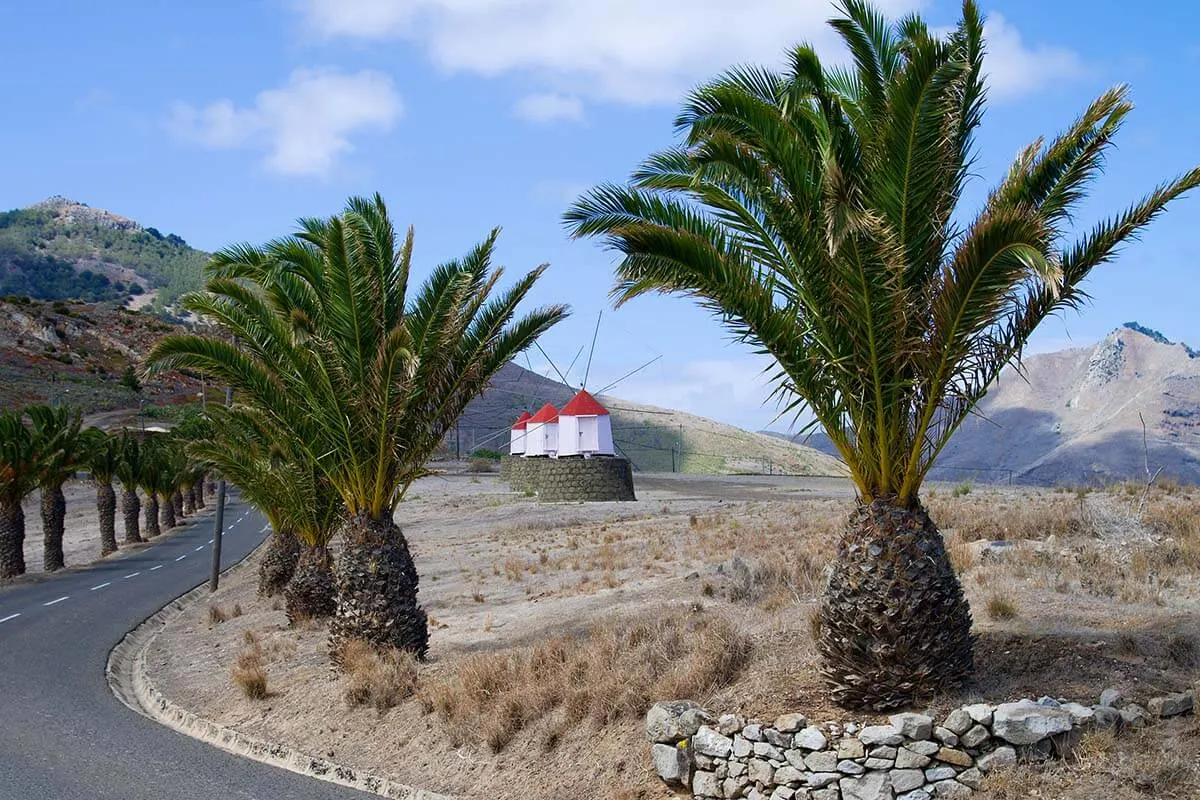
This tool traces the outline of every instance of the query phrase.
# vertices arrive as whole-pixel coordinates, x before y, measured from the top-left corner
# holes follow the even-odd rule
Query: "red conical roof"
[[[512,428],[514,430],[525,430],[527,426],[527,421],[531,419],[531,416],[528,411],[523,411]]]
[[[556,423],[558,420],[559,413],[553,404],[547,403],[534,415],[527,420],[528,423]]]
[[[582,388],[562,409],[560,414],[570,416],[603,416],[610,414],[590,393]]]

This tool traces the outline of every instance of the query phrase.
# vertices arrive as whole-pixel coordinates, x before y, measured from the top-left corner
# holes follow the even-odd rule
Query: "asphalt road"
[[[124,635],[167,603],[208,579],[211,562],[212,515],[207,515],[153,546],[39,582],[0,590],[0,800],[283,800],[294,798],[361,800],[369,795],[237,757],[187,737],[129,710],[112,695],[104,675],[108,654]],[[263,519],[234,498],[226,507],[226,530],[222,547],[223,567],[235,563],[261,542],[266,532]]]

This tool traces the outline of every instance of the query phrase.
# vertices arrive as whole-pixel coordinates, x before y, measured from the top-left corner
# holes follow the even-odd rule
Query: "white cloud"
[[[807,39],[826,50],[835,45],[835,35],[825,23],[834,10],[828,0],[743,0],[735,5],[726,0],[608,0],[601,2],[590,0],[295,0],[306,28],[316,36],[374,39],[400,37],[421,43],[434,63],[443,69],[491,76],[514,72],[530,73],[554,91],[575,93],[589,98],[642,104],[677,101],[684,90],[732,63],[776,61],[790,44]],[[882,0],[880,5],[889,15],[913,10],[924,4],[924,0]]]
[[[170,127],[178,136],[212,149],[250,148],[266,150],[265,164],[272,171],[283,175],[320,176],[328,174],[341,156],[355,149],[349,137],[363,131],[388,131],[403,111],[402,102],[390,78],[380,72],[366,70],[351,74],[325,69],[298,69],[292,72],[284,86],[259,93],[253,106],[240,108],[228,99],[217,100],[199,108],[186,103],[176,103],[172,108]]]
[[[522,72],[558,96],[641,104],[675,103],[688,88],[733,63],[777,63],[789,45],[808,40],[829,57],[843,53],[839,40],[826,22],[836,11],[827,0],[654,0],[379,0],[292,0],[307,30],[320,38],[405,39],[418,43],[439,68],[490,76]],[[991,70],[997,98],[1009,97],[1056,80],[1073,77],[1082,71],[1081,59],[1070,50],[1045,44],[1027,48],[1019,32],[998,13],[988,19]],[[878,4],[885,15],[894,16],[927,7],[929,0],[882,0]]]
[[[514,112],[519,117],[532,122],[545,123],[561,120],[578,121],[583,118],[583,105],[579,97],[550,93],[538,93],[525,96],[518,101],[514,108]]]
[[[999,13],[990,13],[985,24],[985,39],[988,50],[985,60],[990,95],[997,99],[1006,99],[1035,91],[1057,82],[1078,78],[1086,72],[1081,58],[1069,49],[1041,44],[1031,48],[1024,41],[1019,31]]]

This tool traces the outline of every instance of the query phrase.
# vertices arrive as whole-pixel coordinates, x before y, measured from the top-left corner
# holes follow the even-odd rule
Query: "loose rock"
[[[691,760],[686,749],[675,745],[656,743],[652,746],[652,761],[654,769],[660,778],[670,786],[686,786],[690,778]]]
[[[926,715],[915,713],[901,713],[893,715],[888,718],[891,725],[905,737],[912,740],[928,740],[932,734],[934,720]]]
[[[995,711],[992,731],[995,736],[1015,745],[1028,745],[1033,744],[1052,735],[1069,731],[1072,726],[1070,713],[1062,710],[1039,705],[1028,701],[1001,704]]]
[[[691,739],[692,749],[696,753],[717,758],[727,758],[732,750],[733,740],[719,733],[706,725],[702,725]]]

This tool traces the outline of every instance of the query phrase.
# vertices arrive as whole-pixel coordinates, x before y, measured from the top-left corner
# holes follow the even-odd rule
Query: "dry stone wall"
[[[786,714],[767,724],[729,714],[716,718],[691,700],[657,702],[646,715],[646,729],[654,768],[662,780],[674,787],[690,788],[693,797],[708,800],[962,800],[976,793],[988,773],[1022,761],[1043,761],[1070,752],[1083,732],[1092,727],[1142,727],[1157,718],[1194,713],[1194,690],[1151,699],[1145,707],[1128,701],[1117,689],[1107,689],[1092,707],[1047,697],[993,705],[983,702],[954,709],[942,720],[920,713],[893,714],[886,725],[812,725],[802,714]]]
[[[505,457],[501,463],[501,479],[509,483],[514,490],[536,494],[538,499],[546,502],[595,501],[634,501],[635,497],[631,464],[627,459],[611,457],[573,458],[539,458]]]

